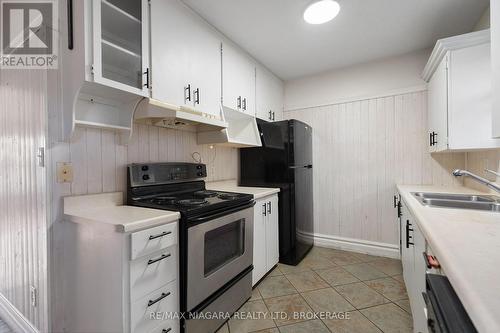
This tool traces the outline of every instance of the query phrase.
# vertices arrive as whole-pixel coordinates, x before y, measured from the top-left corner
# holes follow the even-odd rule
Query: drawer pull
[[[158,262],[167,258],[171,256],[170,252],[169,254],[164,254],[158,258],[154,259],[150,259],[148,262],[148,265],[150,265],[154,263]]]
[[[148,303],[148,307],[149,307],[157,303],[163,299],[167,297],[172,293],[168,292],[166,293],[162,293],[161,296],[154,300],[149,300]]]
[[[169,328],[168,329],[164,329],[163,328],[162,333],[167,333],[171,331],[173,329]]]
[[[166,236],[172,233],[171,231],[164,231],[166,232],[162,232],[162,233],[157,235],[153,235],[149,236],[149,240],[152,240]]]

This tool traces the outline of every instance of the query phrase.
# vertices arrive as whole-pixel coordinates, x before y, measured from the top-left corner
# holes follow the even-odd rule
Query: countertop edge
[[[477,295],[475,299],[470,292],[464,292],[471,289],[466,287],[471,283],[461,276],[460,269],[451,264],[446,250],[429,228],[427,223],[425,223],[426,218],[420,214],[419,209],[414,208],[422,205],[410,194],[415,191],[409,189],[420,185],[396,185],[398,191],[401,195],[411,213],[415,218],[417,223],[425,238],[429,243],[434,253],[439,260],[442,268],[474,324],[479,332],[500,332],[500,323],[495,320],[495,314],[490,311],[489,307],[480,302],[476,302],[480,295]],[[440,193],[457,193],[480,194],[486,194],[486,193],[459,186],[460,192],[455,189],[436,187],[432,190],[421,188],[427,192]]]

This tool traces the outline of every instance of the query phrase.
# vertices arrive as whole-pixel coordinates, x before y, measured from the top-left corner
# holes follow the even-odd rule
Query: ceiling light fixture
[[[304,12],[303,17],[306,22],[310,24],[322,24],[330,21],[337,16],[340,10],[340,6],[337,1],[331,0],[321,0],[313,3],[308,6]]]

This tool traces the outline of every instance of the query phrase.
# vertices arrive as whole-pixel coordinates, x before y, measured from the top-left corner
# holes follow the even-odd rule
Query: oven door
[[[253,262],[253,204],[252,207],[243,209],[230,214],[208,220],[193,226],[188,228],[187,271],[187,310],[191,310],[250,266]]]

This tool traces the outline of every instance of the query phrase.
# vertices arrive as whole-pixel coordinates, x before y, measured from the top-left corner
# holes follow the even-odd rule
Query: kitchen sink
[[[483,211],[500,212],[500,197],[488,195],[476,195],[454,194],[428,193],[418,192],[411,193],[422,205],[432,207],[434,207],[464,209],[479,210]]]

